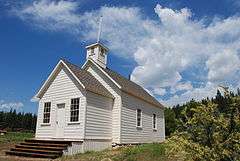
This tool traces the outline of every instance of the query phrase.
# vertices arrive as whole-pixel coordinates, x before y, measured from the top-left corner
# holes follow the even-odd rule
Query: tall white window
[[[157,119],[156,114],[153,114],[153,122],[152,120],[153,124],[153,129],[156,130],[157,128]]]
[[[49,123],[50,121],[50,116],[51,106],[51,102],[45,102],[44,105],[43,119],[43,123]]]
[[[75,99],[71,99],[71,103],[70,114],[70,122],[78,122],[79,120],[79,98],[73,98]]]
[[[136,113],[137,111],[136,116],[136,126],[138,127],[142,127],[142,110],[141,109],[137,109]]]

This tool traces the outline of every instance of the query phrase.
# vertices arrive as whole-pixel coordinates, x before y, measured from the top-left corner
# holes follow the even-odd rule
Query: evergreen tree
[[[174,111],[173,110],[169,108],[165,108],[164,112],[165,120],[165,130],[166,136],[170,136],[171,133],[172,135],[173,131],[174,133],[177,127],[177,123]]]
[[[178,131],[172,139],[176,139],[174,141],[179,143],[179,146],[189,155],[185,160],[208,161],[234,161],[240,160],[240,102],[240,97],[226,96],[222,99],[222,96],[218,93],[217,98],[213,102],[209,101],[208,104],[198,104],[197,106],[190,109],[190,116],[188,111],[186,110],[188,107],[187,105],[182,113],[185,115],[186,121]],[[222,107],[214,102],[222,103],[223,100],[227,100],[228,108],[223,113]]]

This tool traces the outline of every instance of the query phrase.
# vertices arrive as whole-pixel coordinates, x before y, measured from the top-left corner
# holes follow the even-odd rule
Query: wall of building
[[[121,142],[122,144],[135,143],[143,143],[160,142],[164,141],[165,137],[164,113],[164,110],[154,106],[133,96],[123,92],[122,95],[122,103],[121,124]],[[136,110],[141,108],[142,112],[142,128],[137,128],[136,125]],[[157,118],[157,131],[153,130],[153,114],[156,114]]]
[[[87,92],[87,108],[86,110],[85,135],[84,139],[106,139],[111,140],[112,138],[112,111],[113,99],[102,96],[91,92]]]
[[[111,149],[112,147],[112,140],[84,140],[83,145],[83,150],[84,152],[91,151],[99,151],[107,149]]]
[[[114,100],[112,108],[112,141],[115,143],[120,143],[120,118],[121,104],[122,106],[121,100],[120,91],[116,85],[101,71],[96,66],[89,63],[90,65],[86,67],[89,72],[99,81],[100,81],[105,88],[114,96]]]
[[[57,104],[65,103],[65,116],[63,119],[65,120],[64,127],[64,138],[81,139],[83,138],[84,132],[84,122],[85,116],[84,118],[86,103],[86,98],[82,89],[79,89],[79,85],[78,84],[69,72],[68,70],[63,67],[56,76],[54,80],[53,80],[41,99],[40,98],[39,104],[37,124],[36,131],[36,137],[39,138],[55,138],[56,136],[56,126],[57,108]],[[80,98],[79,117],[79,122],[76,124],[70,124],[70,109],[71,99],[73,98]],[[43,118],[44,102],[51,102],[50,124],[43,124]]]

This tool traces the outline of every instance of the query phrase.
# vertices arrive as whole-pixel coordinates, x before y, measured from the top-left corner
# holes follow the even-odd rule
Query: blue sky
[[[140,84],[165,105],[172,105],[185,102],[192,98],[199,99],[214,95],[219,84],[227,85],[233,89],[239,88],[240,64],[240,14],[240,0],[195,0],[169,1],[165,0],[153,1],[127,1],[100,1],[96,0],[86,1],[56,1],[44,0],[34,1],[0,0],[0,69],[1,73],[0,86],[0,110],[7,110],[14,107],[20,111],[31,112],[37,112],[37,103],[29,102],[45,80],[60,58],[64,58],[76,64],[81,65],[85,62],[85,46],[96,41],[98,16],[103,16],[102,33],[101,39],[110,49],[107,66],[127,77],[130,73],[132,80]]]

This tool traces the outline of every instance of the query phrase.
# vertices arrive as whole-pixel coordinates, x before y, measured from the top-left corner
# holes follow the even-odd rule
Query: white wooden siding
[[[64,138],[82,139],[83,138],[84,124],[83,126],[84,121],[84,117],[86,102],[86,98],[84,94],[83,90],[78,88],[79,86],[77,82],[71,75],[66,68],[62,68],[54,79],[51,84],[42,97],[39,102],[38,119],[37,118],[36,137],[39,138],[53,138],[57,135],[55,134],[56,128],[56,120],[57,104],[64,103],[65,103],[65,118],[61,118],[65,120],[64,134]],[[70,109],[71,99],[73,98],[80,98],[79,115],[79,124],[68,124],[70,121]],[[47,125],[43,125],[43,114],[44,102],[51,102],[50,124],[46,126]]]
[[[123,107],[122,105],[121,124],[121,142],[122,144],[133,143],[143,143],[156,142],[160,142],[164,140],[165,136],[164,114],[164,113],[163,109],[158,108],[137,98],[133,96],[123,92],[122,95],[122,99]],[[141,108],[142,112],[142,129],[137,128],[136,125],[136,110]],[[156,114],[157,118],[157,131],[153,131],[153,124],[152,122],[153,114]]]
[[[112,106],[113,100],[109,98],[96,94],[95,94],[91,92],[87,92],[87,100],[86,119],[85,135],[84,139],[107,139],[111,140],[112,138]]]
[[[112,140],[84,140],[83,145],[83,150],[84,152],[91,151],[100,151],[105,149],[109,149],[112,148]]]
[[[117,86],[101,71],[96,67],[93,64],[86,69],[104,86],[114,97],[114,99],[112,111],[112,138],[114,143],[120,143],[120,123],[121,106],[122,106],[120,93],[121,93]]]

